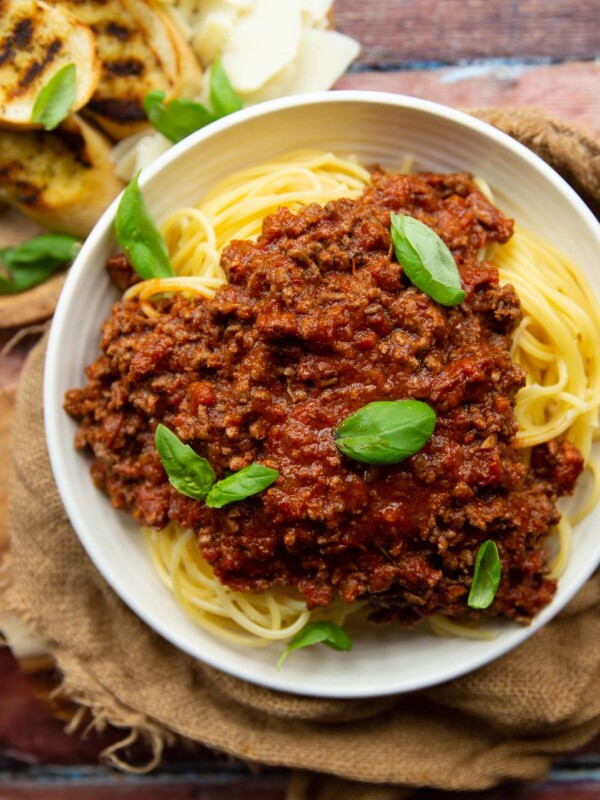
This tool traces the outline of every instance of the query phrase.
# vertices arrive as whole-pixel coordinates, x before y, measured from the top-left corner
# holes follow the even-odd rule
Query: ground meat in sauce
[[[141,523],[161,529],[170,519],[197,532],[200,549],[224,583],[240,591],[263,590],[276,584],[297,585],[311,608],[328,604],[337,594],[347,601],[368,598],[374,620],[400,619],[404,624],[437,611],[454,616],[470,613],[466,604],[477,549],[486,538],[496,540],[502,561],[502,582],[489,612],[526,622],[551,600],[556,582],[548,579],[543,539],[558,520],[556,497],[572,491],[583,460],[572,444],[555,442],[535,449],[528,467],[516,446],[515,394],[524,383],[524,372],[510,361],[510,336],[522,313],[512,286],[500,286],[494,265],[476,258],[481,247],[510,238],[513,225],[477,189],[467,174],[391,176],[376,172],[361,198],[307,206],[296,215],[283,208],[265,220],[259,241],[232,241],[221,258],[230,280],[211,302],[177,295],[156,304],[158,316],[147,318],[136,301],[116,304],[102,331],[102,356],[88,368],[88,386],[67,392],[66,410],[81,420],[75,444],[93,449],[92,476],[117,508],[130,509]],[[433,436],[420,452],[392,467],[367,466],[340,455],[331,433],[345,417],[371,401],[405,398],[425,400],[439,415]],[[219,476],[257,461],[280,471],[278,481],[260,494],[217,511],[177,493],[168,482],[153,443],[155,426],[161,421],[212,463]],[[445,309],[409,283],[391,254],[390,210],[413,215],[432,227],[445,241],[457,261],[466,298],[459,306]],[[123,262],[113,264],[122,286],[129,285]]]

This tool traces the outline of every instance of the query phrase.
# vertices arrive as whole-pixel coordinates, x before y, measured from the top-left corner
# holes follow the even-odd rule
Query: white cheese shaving
[[[296,59],[272,80],[251,95],[247,96],[246,101],[250,104],[261,102],[277,97],[326,90],[344,73],[350,64],[357,56],[360,48],[357,42],[349,37],[334,31],[314,29],[303,31]]]
[[[202,30],[208,19],[214,15],[219,15],[234,22],[242,12],[251,9],[256,0],[162,0],[168,12],[182,21],[188,31],[187,36],[188,41],[192,41],[195,36],[202,35]]]
[[[233,32],[236,19],[235,8],[234,13],[214,12],[208,15],[194,36],[191,43],[194,51],[204,66],[213,61],[220,53]]]
[[[231,36],[225,44],[221,56],[223,66],[236,90],[242,94],[253,92],[262,86],[295,58],[298,50],[302,28],[302,24],[299,0],[255,0],[253,8],[240,17]]]
[[[327,30],[334,0],[163,0],[167,7],[186,22],[191,47],[206,68],[218,55],[234,87],[247,105],[276,97],[329,88],[360,51],[358,44],[351,39]],[[307,35],[311,32],[328,34],[324,37]],[[309,51],[314,46],[316,67]],[[208,97],[205,85],[199,99]]]

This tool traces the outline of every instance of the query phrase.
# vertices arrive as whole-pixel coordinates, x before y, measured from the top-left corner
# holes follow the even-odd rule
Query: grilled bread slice
[[[67,64],[74,63],[77,69],[77,88],[73,111],[85,105],[93,93],[100,76],[100,64],[93,35],[89,28],[77,20],[75,16],[60,5],[51,5],[41,0],[0,0],[0,126],[19,128],[36,128],[31,122],[33,106],[39,91],[45,86],[55,73]]]
[[[123,188],[123,183],[114,175],[114,166],[110,158],[110,142],[99,132],[76,115],[72,115],[53,132],[0,130],[0,200],[17,208],[27,216],[45,228],[78,236],[86,236],[106,207]]]
[[[189,45],[170,17],[154,0],[59,0],[82,22],[89,26],[94,33],[102,65],[100,81],[84,113],[114,139],[120,139],[148,128],[143,106],[144,97],[150,90],[163,90],[168,97],[193,97],[200,91],[202,79],[201,68]]]

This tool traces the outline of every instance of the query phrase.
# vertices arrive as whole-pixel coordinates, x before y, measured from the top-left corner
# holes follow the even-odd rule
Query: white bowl
[[[320,646],[294,653],[280,673],[275,668],[279,648],[246,649],[217,640],[190,622],[155,573],[139,530],[127,514],[115,511],[90,478],[87,459],[72,446],[77,424],[62,409],[64,390],[84,384],[84,367],[98,356],[99,329],[117,295],[106,274],[105,261],[118,250],[113,231],[117,200],[102,217],[87,240],[69,274],[52,325],[45,372],[44,402],[47,439],[54,474],[66,511],[86,551],[106,580],[135,613],[170,642],[197,658],[238,677],[279,690],[322,697],[368,697],[418,689],[449,680],[489,662],[527,639],[562,609],[600,563],[600,507],[577,526],[571,558],[552,603],[526,629],[512,624],[498,624],[499,635],[492,642],[438,637],[421,627],[408,633],[393,625],[362,630],[351,653],[338,653]],[[437,171],[469,171],[488,180],[499,208],[568,253],[580,264],[600,297],[600,227],[580,198],[553,170],[524,147],[488,125],[455,110],[421,100],[389,94],[350,91],[286,98],[253,107],[216,123],[184,140],[144,171],[141,181],[148,207],[159,222],[174,208],[195,204],[215,182],[240,169],[297,148],[323,148],[357,156],[362,163],[396,166],[407,153],[415,157],[415,168]]]

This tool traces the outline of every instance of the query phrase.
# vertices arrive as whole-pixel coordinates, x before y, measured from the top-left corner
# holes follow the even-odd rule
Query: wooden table
[[[535,107],[561,117],[593,133],[600,134],[600,18],[600,0],[337,0],[335,10],[336,28],[357,38],[363,45],[361,56],[350,72],[339,81],[338,87],[390,91],[419,96],[463,108],[497,105]],[[122,734],[111,729],[83,740],[63,733],[64,722],[56,719],[38,698],[48,694],[39,676],[33,686],[6,649],[0,652],[0,800],[27,798],[100,800],[104,798],[202,800],[284,799],[287,776],[284,771],[268,770],[253,774],[244,766],[201,749],[171,748],[159,770],[148,776],[125,776],[97,763],[99,751]],[[557,762],[545,783],[504,787],[491,792],[459,795],[474,800],[575,800],[600,797],[600,738],[582,750]],[[10,411],[19,372],[29,345],[26,340],[0,363],[0,436],[9,423]],[[0,458],[0,548],[5,545],[6,457]],[[423,790],[415,796],[421,800],[448,800],[459,796]],[[0,347],[10,339],[15,330],[0,331]],[[41,673],[43,680],[52,681],[52,674]],[[143,749],[134,754],[143,759]]]

